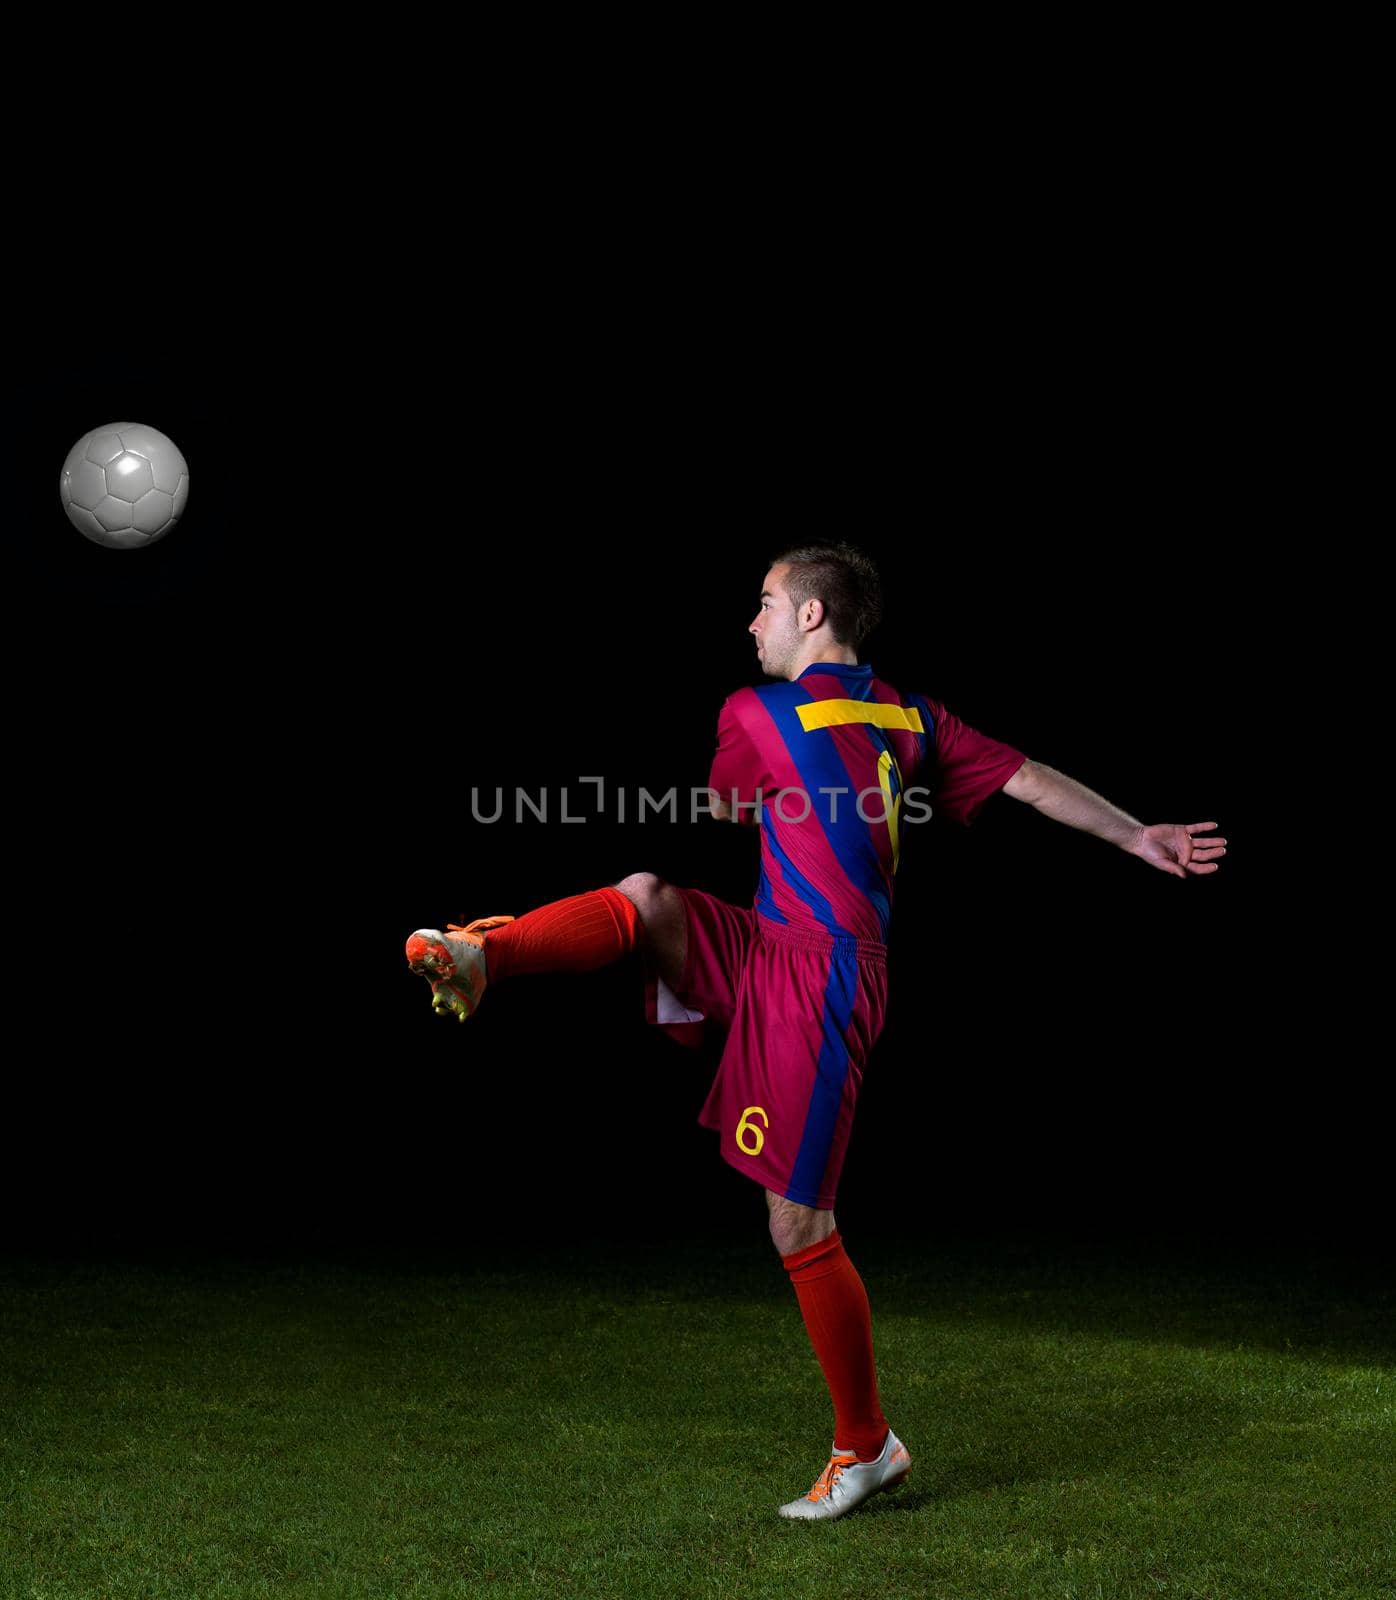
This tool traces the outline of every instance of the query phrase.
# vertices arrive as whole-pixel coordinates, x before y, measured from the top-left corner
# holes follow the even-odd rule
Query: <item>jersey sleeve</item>
[[[739,691],[724,702],[719,714],[717,734],[717,746],[708,781],[709,787],[718,791],[719,797],[730,804],[734,789],[740,801],[753,802],[763,781],[763,767],[755,741],[743,721]]]
[[[935,700],[920,697],[929,711],[934,725],[934,812],[967,826],[975,820],[986,801],[1016,773],[1027,758],[1024,753],[969,726]]]

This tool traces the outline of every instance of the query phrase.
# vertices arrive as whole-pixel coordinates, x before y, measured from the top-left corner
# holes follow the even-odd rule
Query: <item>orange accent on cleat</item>
[[[481,932],[506,924],[516,919],[512,916],[495,916],[477,919],[465,925],[446,924],[447,931],[458,932],[473,943],[483,947],[484,940],[477,931]]]
[[[439,941],[426,939],[418,932],[410,936],[406,945],[406,956],[410,968],[419,975],[430,976],[436,973],[448,975],[454,972],[454,962],[446,945]]]
[[[857,1462],[856,1453],[832,1457],[806,1497],[811,1501],[820,1501],[829,1494],[840,1473],[848,1466]]]

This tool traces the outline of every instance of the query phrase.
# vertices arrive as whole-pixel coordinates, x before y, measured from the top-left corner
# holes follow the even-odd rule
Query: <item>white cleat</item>
[[[890,1429],[880,1455],[872,1462],[858,1462],[855,1452],[839,1450],[835,1445],[829,1462],[807,1495],[779,1507],[779,1515],[791,1519],[833,1519],[843,1516],[875,1493],[894,1489],[906,1480],[910,1470],[910,1455],[905,1447]]]
[[[486,985],[487,973],[484,944],[487,930],[514,921],[513,917],[498,916],[478,919],[463,927],[447,923],[447,931],[428,928],[416,930],[406,941],[406,956],[411,971],[428,979],[431,984],[434,1011],[439,1015],[454,1016],[463,1021],[477,1009]]]

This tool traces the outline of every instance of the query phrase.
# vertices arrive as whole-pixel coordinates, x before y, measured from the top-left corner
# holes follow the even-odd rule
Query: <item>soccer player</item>
[[[835,1428],[831,1457],[808,1493],[778,1508],[785,1518],[834,1519],[908,1477],[911,1457],[882,1414],[876,1378],[868,1296],[836,1229],[833,1206],[865,1062],[882,1028],[886,996],[885,952],[905,793],[917,778],[934,791],[939,813],[967,826],[998,790],[1180,878],[1213,874],[1228,841],[1205,833],[1217,823],[1143,825],[1074,780],[967,726],[935,699],[898,691],[857,661],[857,649],[880,617],[882,592],[874,563],[852,544],[840,543],[791,548],[772,561],[750,629],[768,685],[738,689],[722,704],[709,783],[713,816],[760,826],[761,867],[754,904],[743,908],[645,872],[523,914],[417,931],[406,942],[410,968],[430,980],[435,1010],[464,1019],[475,1011],[488,983],[526,972],[596,969],[638,949],[645,965],[648,1019],[687,1044],[710,1022],[727,1031],[721,1060],[699,1121],[719,1133],[721,1157],[765,1188],[771,1238],[787,1270],[833,1401]]]

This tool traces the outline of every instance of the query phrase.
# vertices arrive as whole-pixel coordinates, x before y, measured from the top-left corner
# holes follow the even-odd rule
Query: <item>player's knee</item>
[[[829,1237],[836,1225],[832,1210],[820,1210],[789,1201],[767,1189],[770,1236],[775,1247],[782,1256],[792,1254]]]
[[[784,1256],[793,1254],[825,1239],[833,1231],[832,1226],[818,1225],[787,1219],[782,1220],[772,1217],[770,1224],[770,1233],[773,1244],[780,1255]]]
[[[642,917],[649,918],[661,910],[665,900],[664,892],[667,886],[658,875],[648,872],[639,872],[631,875],[619,881],[614,887],[629,898],[636,906]]]
[[[653,873],[635,873],[613,886],[628,897],[636,907],[644,929],[646,942],[654,952],[659,976],[675,992],[682,986],[687,949],[686,920],[683,898],[679,890]]]

